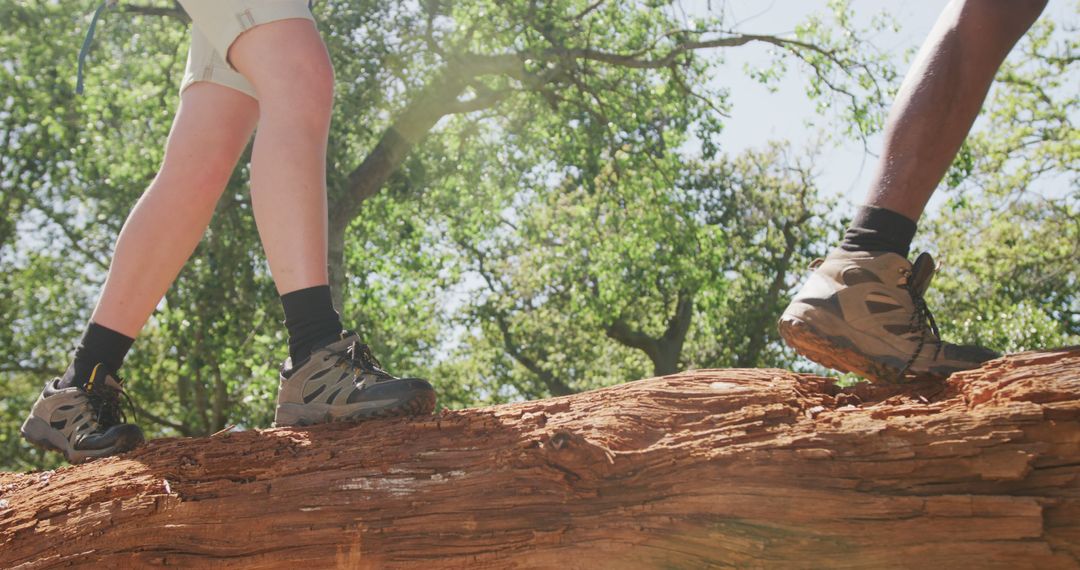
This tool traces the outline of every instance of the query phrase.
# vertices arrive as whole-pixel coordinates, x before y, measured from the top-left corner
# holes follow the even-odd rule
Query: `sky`
[[[828,123],[828,118],[819,117],[814,103],[805,98],[806,75],[793,64],[775,92],[771,92],[745,74],[744,65],[761,65],[770,61],[769,46],[750,44],[725,51],[724,74],[713,81],[730,89],[733,110],[725,128],[724,147],[732,155],[748,148],[760,148],[771,140],[790,140],[799,149],[816,143],[818,129]],[[814,13],[827,13],[827,0],[681,0],[682,8],[690,15],[717,15],[722,8],[729,21],[742,21],[741,32],[780,35],[793,31],[796,25]],[[923,42],[946,3],[940,0],[912,0],[905,2],[887,2],[880,0],[851,0],[858,22],[864,25],[875,15],[886,9],[901,27],[899,33],[874,36],[873,42],[879,49],[892,54],[897,71],[902,75],[907,70],[910,56]],[[817,162],[820,186],[824,193],[841,197],[842,207],[851,211],[861,202],[875,164],[874,155],[868,155],[860,142],[848,141],[837,145],[825,144]],[[1080,4],[1074,0],[1051,0],[1042,17],[1076,21]],[[879,133],[868,141],[869,152],[877,155],[883,139]],[[931,201],[927,212],[935,211],[945,200],[940,191]]]

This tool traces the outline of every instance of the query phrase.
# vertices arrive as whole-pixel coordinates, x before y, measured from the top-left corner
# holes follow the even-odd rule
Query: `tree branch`
[[[578,21],[582,19],[590,13],[594,11],[598,8],[605,3],[606,0],[596,0],[595,2],[588,6],[579,13],[572,18],[573,21]]]
[[[507,313],[500,309],[490,309],[502,336],[504,349],[508,354],[539,379],[552,394],[558,396],[576,393],[576,391],[549,371],[542,368],[536,360],[528,356],[519,348],[519,344],[514,340],[514,336],[506,319]],[[477,271],[485,282],[489,291],[495,294],[499,293],[500,287],[496,287],[495,280],[485,268],[486,257],[482,251],[468,243],[458,240],[458,245],[473,255],[477,264]]]
[[[619,54],[587,48],[572,48],[556,47],[544,51],[542,57],[546,60],[570,59],[595,61],[623,67],[639,69],[659,69],[669,66],[681,55],[694,51],[724,47],[736,47],[755,42],[767,43],[790,50],[796,48],[814,51],[827,57],[836,63],[843,63],[836,57],[834,52],[806,42],[771,35],[755,34],[735,34],[708,40],[683,42],[672,47],[662,56],[650,59],[640,58],[641,52],[630,54]]]
[[[31,366],[9,365],[0,365],[0,373],[22,373],[33,374],[43,376],[51,376],[55,377],[63,374],[65,370],[52,368],[47,366]]]
[[[607,336],[624,345],[644,351],[654,364],[654,375],[661,376],[677,372],[679,360],[686,336],[692,321],[694,304],[692,292],[680,290],[677,295],[675,314],[669,318],[664,333],[658,338],[653,338],[646,333],[632,327],[620,316],[605,329]]]
[[[180,5],[174,1],[172,8],[139,5],[123,4],[120,8],[123,12],[133,14],[162,17],[168,17],[175,18],[185,23],[190,22],[190,18]]]
[[[608,337],[626,346],[642,350],[655,363],[659,354],[659,350],[658,341],[645,333],[630,326],[624,319],[620,317],[614,320],[607,328],[606,333]]]
[[[680,349],[684,341],[692,320],[694,304],[693,299],[693,294],[681,290],[678,294],[675,314],[669,319],[667,328],[662,338],[665,343],[677,344]]]
[[[46,207],[42,200],[35,196],[31,195],[30,199],[31,205],[39,211],[61,231],[68,240],[68,247],[82,254],[87,260],[107,272],[109,269],[109,262],[101,259],[96,252],[90,250],[84,245],[86,241],[79,231],[68,226],[60,217],[56,212]]]
[[[537,376],[554,396],[559,396],[573,394],[575,391],[549,371],[544,369],[533,359],[527,356],[520,350],[515,342],[503,312],[497,310],[493,315],[502,335],[506,352],[533,374]]]
[[[513,90],[505,90],[493,91],[462,101],[457,101],[446,106],[446,114],[464,114],[487,109],[496,106],[512,94]]]

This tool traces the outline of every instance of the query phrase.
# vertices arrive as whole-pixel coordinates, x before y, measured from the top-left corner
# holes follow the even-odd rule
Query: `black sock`
[[[325,285],[303,289],[285,294],[281,298],[285,314],[285,325],[288,331],[290,358],[294,365],[306,359],[318,342],[341,333],[342,327],[339,315],[333,307],[330,287]]]
[[[123,363],[125,356],[132,346],[134,339],[98,324],[91,322],[87,327],[75,351],[74,360],[61,378],[60,387],[69,387],[74,386],[85,387],[95,366],[101,362],[110,372],[115,373],[119,370]]]
[[[916,222],[903,215],[890,210],[873,206],[861,206],[855,216],[846,232],[840,248],[846,251],[855,251],[891,252],[907,257],[917,227]]]

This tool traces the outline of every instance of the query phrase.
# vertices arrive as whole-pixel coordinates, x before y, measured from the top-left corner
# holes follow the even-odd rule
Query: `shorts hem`
[[[231,70],[225,70],[218,68],[212,68],[199,75],[189,73],[184,75],[178,93],[182,95],[185,90],[196,83],[203,82],[211,83],[227,87],[249,96],[257,100],[256,94],[247,81],[240,76],[238,81],[238,72]]]

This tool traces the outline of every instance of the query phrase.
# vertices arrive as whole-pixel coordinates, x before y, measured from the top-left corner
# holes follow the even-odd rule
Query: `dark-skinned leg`
[[[859,209],[839,248],[822,261],[783,314],[778,325],[782,336],[797,352],[825,366],[880,381],[945,378],[954,371],[976,367],[997,354],[984,348],[943,343],[922,298],[936,267],[931,257],[924,253],[913,264],[906,260],[916,223],[975,120],[998,68],[1012,47],[1041,14],[1046,0],[955,0],[946,7],[905,78],[886,124],[884,149],[870,187],[865,205]]]
[[[887,120],[883,151],[867,195],[866,204],[890,210],[916,221],[960,148],[981,108],[995,74],[1009,52],[1040,15],[1047,0],[955,0],[945,8],[918,54],[901,87]]]

